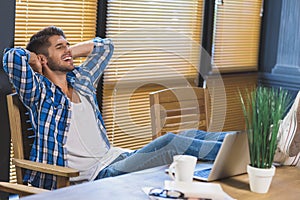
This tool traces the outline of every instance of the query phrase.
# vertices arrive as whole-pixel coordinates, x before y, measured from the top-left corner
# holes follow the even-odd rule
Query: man
[[[278,132],[278,143],[277,148],[275,153],[274,162],[278,164],[285,165],[296,166],[300,167],[300,91],[298,91],[298,92],[291,107],[289,111],[284,118],[281,123]]]
[[[80,170],[80,176],[70,180],[73,184],[126,173],[171,163],[173,155],[182,154],[189,154],[205,160],[213,160],[217,154],[225,133],[208,133],[201,131],[189,131],[180,135],[167,134],[155,140],[139,150],[131,152],[125,152],[121,149],[110,145],[96,99],[95,85],[106,67],[113,52],[112,42],[108,39],[95,38],[89,41],[70,46],[62,30],[56,27],[52,26],[44,29],[32,36],[26,48],[16,48],[8,50],[3,58],[4,68],[19,95],[21,100],[28,109],[30,113],[31,122],[36,135],[30,159],[35,161],[74,168]],[[24,181],[28,182],[35,186],[51,189],[56,188],[56,177],[51,175],[28,170]],[[86,60],[80,67],[74,67],[72,58],[87,56]]]

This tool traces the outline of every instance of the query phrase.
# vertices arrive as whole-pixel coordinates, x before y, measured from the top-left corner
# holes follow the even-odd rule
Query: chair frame
[[[17,184],[4,182],[0,182],[0,190],[11,193],[18,194],[21,196],[24,196],[49,191],[44,189],[23,185],[23,169],[28,169],[45,173],[52,174],[57,176],[57,188],[65,187],[70,185],[69,177],[75,177],[79,175],[79,171],[71,168],[42,163],[31,161],[26,159],[24,155],[25,151],[24,150],[25,146],[23,139],[23,134],[24,127],[28,121],[26,123],[25,114],[26,108],[19,99],[18,95],[16,93],[7,95],[7,103],[8,111],[10,126],[11,138],[13,146],[14,155],[13,162],[16,168]]]
[[[178,133],[178,132],[189,129],[196,129],[207,130],[208,126],[210,122],[210,117],[208,109],[209,107],[209,99],[208,90],[204,88],[196,87],[180,87],[174,88],[165,89],[157,91],[150,93],[150,108],[152,131],[152,138],[154,139],[168,132]]]

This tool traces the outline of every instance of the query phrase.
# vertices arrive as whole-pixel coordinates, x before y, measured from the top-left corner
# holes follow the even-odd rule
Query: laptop
[[[196,165],[194,175],[194,179],[198,180],[207,181],[212,181],[240,174],[246,173],[247,166],[250,162],[249,152],[248,147],[247,133],[243,131],[244,132],[237,132],[230,134],[226,135],[220,149],[214,162],[198,162]]]

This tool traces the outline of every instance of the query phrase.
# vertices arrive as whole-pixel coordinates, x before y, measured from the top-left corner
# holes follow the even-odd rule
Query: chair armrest
[[[28,160],[20,159],[13,159],[13,164],[17,167],[23,168],[31,170],[55,175],[65,177],[74,177],[79,176],[79,172],[78,170],[66,167],[59,166],[48,164],[36,162]]]
[[[6,192],[21,195],[19,196],[24,196],[29,195],[36,194],[44,192],[48,192],[49,190],[33,187],[26,186],[26,185],[10,183],[6,182],[0,182],[0,190]]]

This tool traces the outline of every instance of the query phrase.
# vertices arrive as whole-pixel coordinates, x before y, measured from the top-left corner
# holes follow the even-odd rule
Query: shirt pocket
[[[63,121],[64,121],[67,115],[67,112],[64,110],[67,110],[65,104],[60,102],[56,102],[53,98],[49,97],[50,98],[47,98],[42,102],[41,109],[40,117],[41,121],[48,125],[53,126],[53,125],[57,127],[59,122],[60,124],[62,120]]]

